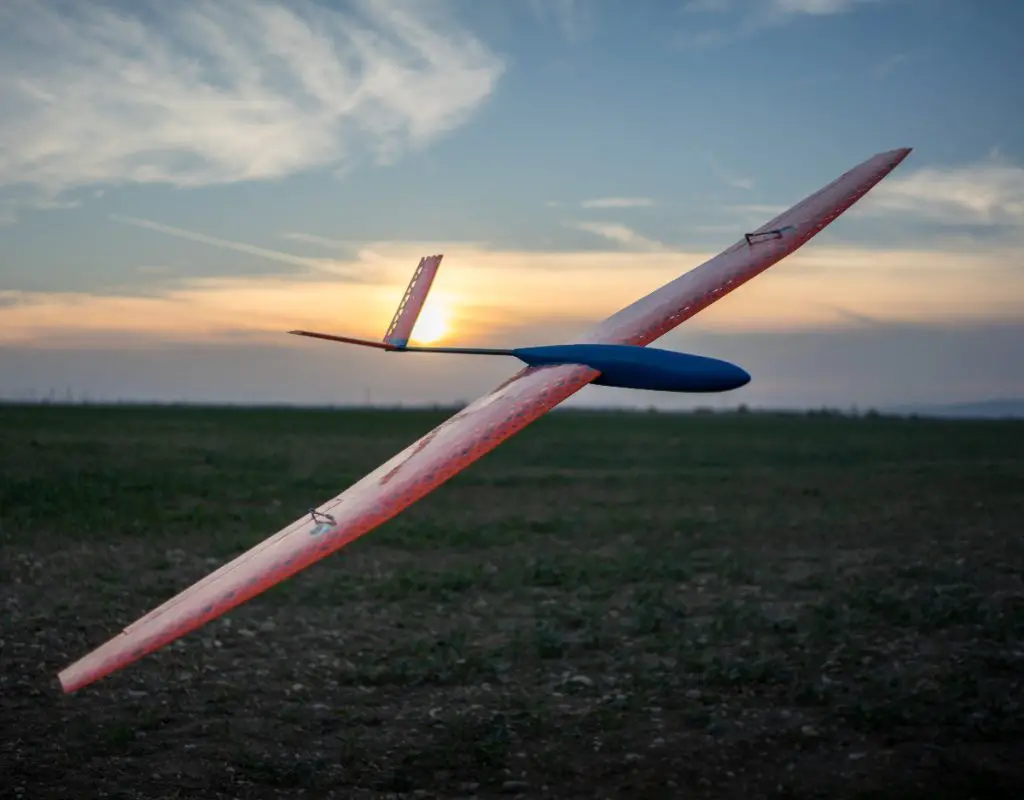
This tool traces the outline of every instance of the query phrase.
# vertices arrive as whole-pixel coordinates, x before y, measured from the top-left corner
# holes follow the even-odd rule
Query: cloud
[[[839,319],[848,321],[856,327],[869,327],[876,328],[884,324],[876,317],[866,313],[855,311],[840,305],[829,303],[823,303],[822,307],[832,311]]]
[[[595,20],[592,11],[595,3],[584,0],[530,0],[530,8],[533,14],[544,24],[554,25],[566,39],[572,42],[577,42],[591,34],[595,27]]]
[[[188,240],[263,258],[294,266],[311,268],[319,271],[336,273],[340,279],[359,280],[357,273],[347,273],[339,269],[337,260],[328,259],[317,259],[305,257],[212,236],[167,225],[153,221],[129,216],[111,215],[111,219],[118,222],[163,233]]]
[[[1024,235],[1024,167],[1011,163],[994,151],[989,158],[971,164],[925,167],[912,170],[906,167],[890,175],[848,211],[849,218],[898,217],[945,226],[978,226],[1009,229]],[[785,211],[789,205],[766,203],[728,204],[722,210],[728,214],[740,216],[745,224],[757,225]],[[722,226],[716,224],[702,226],[700,230],[717,232]]]
[[[50,199],[41,199],[33,204],[35,208],[42,210],[66,210],[76,208],[80,206],[80,201],[76,200],[69,200],[65,201]]]
[[[618,223],[582,221],[578,222],[568,223],[568,226],[599,236],[627,247],[643,251],[662,251],[666,249],[665,245],[660,242],[643,236],[627,226]]]
[[[105,342],[136,349],[181,342],[201,345],[242,341],[285,348],[307,347],[309,342],[285,335],[287,329],[306,328],[378,339],[384,332],[420,254],[432,250],[422,242],[373,242],[339,267],[356,273],[371,262],[378,270],[379,282],[350,283],[310,267],[296,275],[184,278],[144,295],[59,292],[5,292],[0,295],[0,347],[28,349],[85,348]],[[986,250],[946,248],[874,250],[855,246],[815,244],[807,247],[693,318],[679,334],[688,340],[699,335],[837,330],[906,324],[957,326],[985,325],[1019,320],[1019,298],[1024,296],[1024,274],[1016,267],[1014,247],[992,247]],[[588,331],[594,324],[714,255],[713,251],[646,252],[633,244],[630,251],[534,252],[489,249],[472,243],[448,242],[443,248],[446,258],[428,302],[444,309],[452,324],[449,342],[499,346],[569,340]]]
[[[885,59],[876,65],[873,71],[876,78],[880,80],[888,76],[895,68],[909,59],[907,55],[903,53],[897,53]]]
[[[751,15],[759,13],[765,17],[810,16],[824,16],[848,12],[861,5],[885,1],[883,0],[692,0],[684,5],[684,11],[692,13],[718,14],[729,13],[741,13]]]
[[[67,210],[76,208],[80,206],[80,200],[60,200],[44,197],[29,198],[23,197],[0,197],[0,226],[11,225],[19,220],[19,212],[26,208],[34,210]]]
[[[789,206],[777,204],[733,204],[726,207],[731,211],[745,214],[768,215],[775,216],[787,210]]]
[[[683,12],[688,13],[722,13],[734,10],[736,4],[736,0],[689,0],[682,5]]]
[[[928,167],[904,174],[893,174],[874,188],[859,205],[858,213],[865,215],[907,214],[930,222],[955,225],[1024,226],[1024,168],[993,157],[986,161],[955,167]]]
[[[371,252],[383,278],[379,283],[347,283],[312,267],[294,275],[183,279],[147,295],[26,292],[0,292],[0,396],[64,385],[89,395],[263,401],[278,399],[361,402],[372,385],[374,401],[450,400],[476,396],[516,370],[510,361],[433,357],[398,359],[286,335],[287,329],[308,328],[377,339],[383,334],[419,255],[436,249],[419,242],[372,242],[338,267],[358,272]],[[1024,385],[1017,356],[1023,344],[1018,301],[1024,294],[1024,273],[1016,269],[1012,247],[873,250],[821,242],[809,246],[700,313],[658,345],[731,359],[755,373],[754,387],[741,396],[723,396],[723,402],[822,402],[821,393],[862,402],[958,394],[1003,393]],[[530,252],[491,249],[470,243],[448,242],[439,247],[447,256],[427,304],[438,304],[452,323],[448,344],[505,347],[571,341],[614,312],[709,258],[713,251],[642,251]],[[629,394],[624,403],[677,402],[675,398]],[[970,330],[1008,330],[997,338],[971,338]],[[616,397],[607,390],[596,396],[604,404]]]
[[[351,241],[338,240],[317,235],[300,232],[285,232],[279,235],[281,239],[309,244],[329,249],[345,249],[351,247],[358,243]]]
[[[717,45],[730,43],[770,28],[779,28],[806,17],[824,17],[852,12],[861,7],[888,2],[892,0],[692,0],[682,7],[687,16],[715,19],[728,18],[727,26],[706,28],[687,35],[687,39],[698,45]]]
[[[713,234],[736,234],[738,230],[737,224],[702,224],[693,226],[693,231],[698,233]]]
[[[650,207],[655,205],[654,199],[643,197],[602,197],[582,201],[580,205],[584,208],[621,208],[644,207]]]
[[[736,175],[727,170],[712,156],[708,156],[707,161],[713,172],[724,182],[731,187],[746,190],[750,190],[754,188],[754,181],[750,178]]]
[[[774,218],[788,209],[791,205],[760,203],[751,203],[747,204],[731,204],[724,207],[725,214],[737,221],[726,226],[722,225],[703,225],[704,232],[727,232],[742,233],[737,226],[744,226],[750,229],[756,228]]]
[[[278,178],[303,170],[342,166],[370,158],[386,162],[465,123],[493,89],[503,69],[502,62],[435,5],[359,0],[345,13],[306,1],[225,0],[215,3],[141,3],[118,7],[105,4],[10,0],[0,10],[0,154],[0,186],[15,187],[52,199],[75,187],[131,183],[160,183],[184,187]]]
[[[880,1],[878,0],[770,0],[767,4],[774,13],[784,15],[788,14],[821,16],[842,13],[852,10],[855,6]]]
[[[657,205],[653,198],[643,197],[630,197],[610,196],[587,199],[579,202],[578,206],[585,209],[600,209],[611,208],[615,209],[649,207]],[[544,202],[547,208],[564,208],[570,206],[576,206],[577,202],[569,203],[563,201],[549,200]]]

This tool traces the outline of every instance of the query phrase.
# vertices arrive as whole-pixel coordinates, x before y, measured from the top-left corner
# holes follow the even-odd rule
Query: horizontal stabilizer
[[[340,342],[388,350],[402,349],[395,345],[385,342],[323,333],[303,330],[293,330],[288,332],[291,334]]]

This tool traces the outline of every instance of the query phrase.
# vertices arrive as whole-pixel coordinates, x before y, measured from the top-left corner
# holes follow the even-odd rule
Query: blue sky
[[[481,395],[516,367],[507,361],[366,354],[282,334],[293,326],[380,337],[420,254],[446,253],[431,301],[450,344],[541,343],[568,338],[690,268],[875,152],[911,145],[912,156],[850,212],[805,248],[661,340],[662,346],[734,359],[753,374],[753,383],[712,403],[797,406],[942,402],[1024,395],[1024,119],[1019,41],[1024,4],[1007,0],[550,0],[382,2],[61,3],[13,0],[0,12],[0,397],[39,395],[272,402],[447,402]],[[591,388],[578,397],[580,404],[691,405],[692,399]]]

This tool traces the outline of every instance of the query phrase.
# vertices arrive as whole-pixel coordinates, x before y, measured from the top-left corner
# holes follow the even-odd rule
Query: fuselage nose
[[[739,388],[747,384],[751,381],[751,376],[747,371],[740,367],[735,365],[730,365],[732,368],[732,376],[733,384],[731,388]]]
[[[716,391],[730,391],[741,387],[750,382],[751,376],[746,370],[732,363],[716,359],[707,359],[708,368],[706,375],[710,385],[709,389]]]

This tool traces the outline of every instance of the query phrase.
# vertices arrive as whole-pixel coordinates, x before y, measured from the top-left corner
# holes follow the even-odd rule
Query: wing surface
[[[906,158],[912,148],[903,148],[878,154],[848,171],[821,189],[757,229],[754,234],[773,232],[774,235],[754,238],[752,243],[745,237],[720,254],[611,316],[578,341],[589,343],[615,343],[645,345],[661,337],[698,312],[759,274],[806,243],[858,200]]]
[[[384,523],[595,379],[599,372],[579,364],[526,368],[462,410],[340,494],[289,525],[154,610],[59,674],[65,692],[74,691],[149,654],[270,588]],[[875,155],[757,230],[772,234],[751,243],[746,239],[610,317],[580,341],[646,345],[807,242],[899,164],[911,150],[903,149]]]
[[[465,408],[342,493],[321,505],[313,516],[307,514],[172,599],[59,674],[64,691],[71,692],[133,662],[210,621],[333,552],[385,522],[593,380],[599,373],[583,365],[563,365],[524,369],[503,384]]]

